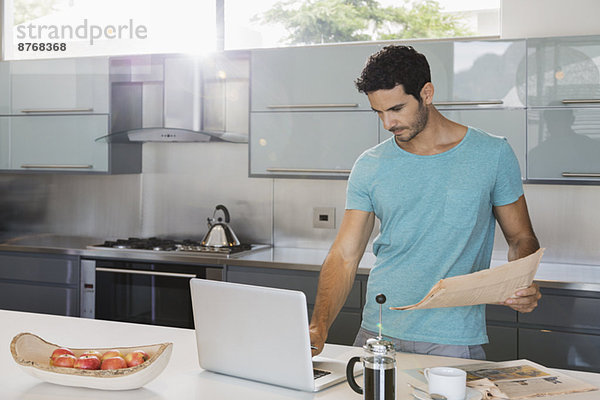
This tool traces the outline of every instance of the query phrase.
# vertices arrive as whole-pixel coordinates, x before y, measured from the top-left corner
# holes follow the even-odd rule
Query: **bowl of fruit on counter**
[[[25,332],[15,336],[11,342],[10,348],[13,359],[27,373],[46,382],[62,385],[109,390],[127,390],[141,387],[155,378],[166,368],[172,352],[173,343],[164,343],[127,347],[97,348],[71,348],[63,344],[53,344],[34,334]]]

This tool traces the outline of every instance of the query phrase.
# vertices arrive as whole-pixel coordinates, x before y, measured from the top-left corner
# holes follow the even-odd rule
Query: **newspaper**
[[[465,370],[467,374],[467,385],[481,391],[486,399],[509,399],[514,400],[545,396],[598,390],[597,387],[572,377],[544,367],[531,361],[525,359],[512,361],[464,365],[455,367]],[[498,390],[494,392],[494,386]],[[493,383],[491,387],[488,382]]]
[[[456,276],[443,279],[436,283],[422,300],[415,304],[397,307],[389,307],[393,310],[409,310],[463,306],[500,303],[513,296],[517,290],[531,286],[542,256],[545,249],[540,249],[534,253],[530,255],[494,268],[484,270],[465,275]]]

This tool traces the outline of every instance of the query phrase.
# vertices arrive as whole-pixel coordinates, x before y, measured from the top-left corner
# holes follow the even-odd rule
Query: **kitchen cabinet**
[[[486,313],[488,334],[491,343],[484,345],[488,360],[498,361],[522,358],[529,359],[549,367],[592,371],[596,372],[600,371],[600,293],[595,292],[548,288],[541,288],[542,298],[535,310],[530,313],[519,313],[505,306],[487,305]]]
[[[548,108],[528,109],[527,114],[528,152],[527,158],[528,170],[527,177],[531,180],[551,181],[555,180],[562,183],[587,181],[600,183],[600,107],[594,108],[578,108],[561,107],[559,108]]]
[[[378,118],[373,112],[356,112],[339,111],[335,112],[296,112],[254,113],[251,118],[250,165],[250,176],[259,176],[295,175],[302,176],[336,177],[348,175],[357,157],[365,150],[377,144],[378,138]]]
[[[353,83],[360,73],[368,57],[379,49],[379,45],[370,44],[366,45],[332,45],[253,50],[251,54],[251,112],[305,110],[370,110],[370,105],[366,96],[358,92]]]
[[[482,106],[525,107],[525,97],[518,92],[519,85],[524,86],[526,71],[525,65],[526,51],[525,40],[505,40],[463,41],[456,41],[418,42],[413,44],[414,48],[426,56],[430,65],[432,82],[435,89],[434,104],[438,106]]]
[[[79,316],[79,259],[75,256],[62,256],[46,254],[2,253],[0,257],[0,309],[42,313],[71,316]]]
[[[10,117],[0,117],[0,170],[9,168],[10,164]]]
[[[0,115],[4,114],[8,114],[10,111],[10,62],[0,62]]]
[[[40,60],[10,61],[11,106],[12,114],[16,114],[79,113],[86,113],[107,114],[109,110],[109,64],[108,57],[85,57],[80,58]]]
[[[37,115],[35,116],[15,116],[10,118],[10,170],[40,171],[79,171],[108,173],[131,172],[140,172],[141,162],[141,146],[134,144],[113,144],[94,140],[107,134],[109,127],[109,115]],[[140,148],[139,152],[131,154],[131,148]]]
[[[568,37],[562,37],[527,39],[527,107],[565,106],[570,107],[579,107],[598,106],[600,102],[600,36],[572,36]]]
[[[366,149],[377,144],[377,118],[371,111],[367,96],[357,91],[353,83],[360,74],[368,56],[379,49],[379,45],[362,45],[310,46],[305,47],[257,50],[251,52],[250,165],[250,176],[284,177],[346,177],[357,157]]]
[[[292,270],[282,270],[266,268],[227,266],[225,274],[226,281],[231,282],[302,291],[306,296],[309,314],[312,314],[317,291],[319,272]],[[366,277],[357,277],[355,282],[341,311],[330,329],[327,342],[330,343],[351,345],[360,327],[364,303],[363,286],[366,286]]]
[[[516,156],[520,166],[522,179],[526,179],[526,119],[527,117],[525,108],[500,109],[496,108],[492,109],[449,109],[440,107],[440,113],[451,120],[464,125],[480,129],[493,135],[506,137]],[[393,135],[390,132],[384,129],[380,121],[380,141],[386,140]]]

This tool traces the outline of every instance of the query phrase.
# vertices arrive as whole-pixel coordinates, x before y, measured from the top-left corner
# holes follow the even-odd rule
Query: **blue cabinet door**
[[[485,41],[448,41],[415,43],[414,48],[426,56],[430,65],[432,81],[435,89],[434,104],[440,105],[473,106],[487,106],[492,105],[508,107],[525,107],[525,94],[524,90],[526,69],[525,61],[526,49],[524,40],[487,40]]]
[[[62,115],[58,116],[27,116],[11,118],[11,169],[55,171],[73,170],[107,172],[109,159],[109,148],[106,142],[94,140],[107,134],[109,121],[107,115]]]
[[[581,37],[566,37],[531,39],[527,39],[527,106],[532,107],[561,106],[589,106],[600,105],[600,36],[585,36]]]

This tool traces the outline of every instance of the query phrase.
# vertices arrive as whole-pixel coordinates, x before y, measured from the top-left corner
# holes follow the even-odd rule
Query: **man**
[[[359,91],[366,93],[372,108],[379,116],[385,129],[393,133],[393,137],[363,153],[355,163],[348,182],[346,209],[339,231],[321,270],[316,302],[310,326],[313,355],[322,351],[328,330],[348,295],[377,217],[381,223],[380,232],[373,244],[373,251],[377,258],[369,277],[362,325],[354,345],[362,346],[366,338],[376,336],[379,310],[375,297],[379,292],[387,295],[387,304],[383,308],[382,335],[393,341],[398,351],[484,359],[482,344],[487,342],[484,306],[457,307],[426,310],[394,311],[387,307],[413,304],[420,300],[439,279],[473,272],[489,267],[494,238],[495,219],[498,221],[509,246],[508,259],[513,260],[529,255],[540,247],[531,225],[523,192],[518,162],[506,140],[446,119],[433,105],[434,90],[426,58],[411,47],[388,46],[370,57],[356,84]],[[535,308],[540,297],[539,288],[534,284],[502,303],[518,311],[527,313]]]

